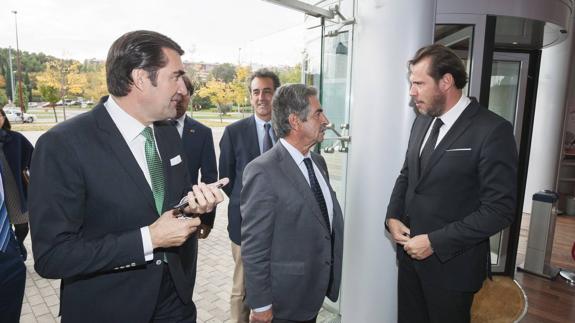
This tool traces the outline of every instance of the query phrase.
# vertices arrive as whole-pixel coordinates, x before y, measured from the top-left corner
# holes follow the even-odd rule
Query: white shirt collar
[[[269,121],[265,121],[261,119],[255,114],[254,113],[255,123],[256,121],[256,126],[264,128],[264,124],[269,123],[271,127],[271,120]]]
[[[304,158],[309,158],[311,155],[309,151],[308,152],[305,156],[296,148],[285,140],[286,139],[280,138],[280,141],[282,144],[287,150],[296,163],[298,165],[299,165],[303,162]]]
[[[107,111],[126,142],[129,143],[136,139],[144,129],[146,127],[142,123],[130,115],[123,109],[119,106],[111,94],[108,99],[104,104]],[[153,123],[149,126],[153,128]]]
[[[439,117],[444,124],[443,129],[450,129],[451,127],[456,121],[471,101],[467,96],[462,95],[456,104],[448,111]]]
[[[185,112],[180,118],[175,119],[176,123],[176,127],[180,135],[181,138],[183,134],[184,121],[186,117],[186,116]]]

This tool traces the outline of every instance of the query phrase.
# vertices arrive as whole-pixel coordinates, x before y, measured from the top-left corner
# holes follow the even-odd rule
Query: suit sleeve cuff
[[[254,312],[263,312],[268,310],[272,308],[272,304],[269,304],[269,305],[253,309]]]
[[[143,249],[146,262],[147,261],[152,261],[154,256],[153,253],[153,249],[151,237],[149,229],[149,227],[147,226],[145,227],[140,228],[143,245]]]

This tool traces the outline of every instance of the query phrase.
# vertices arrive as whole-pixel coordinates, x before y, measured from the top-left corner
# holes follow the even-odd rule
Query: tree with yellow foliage
[[[105,64],[100,64],[92,71],[86,72],[86,85],[83,92],[83,96],[92,100],[95,101],[99,100],[102,96],[108,95],[105,69]]]
[[[234,93],[230,84],[225,83],[221,81],[215,80],[211,80],[206,83],[204,87],[200,88],[197,95],[201,97],[208,98],[212,103],[216,105],[220,114],[220,122],[223,116],[229,111],[229,106],[233,103],[234,99]]]
[[[43,72],[38,73],[36,76],[36,80],[39,88],[43,86],[47,87],[51,87],[59,90],[60,98],[62,100],[68,96],[75,96],[82,95],[87,83],[86,75],[80,72],[80,63],[72,60],[52,60],[47,63]],[[65,120],[66,118],[66,114],[65,105],[63,105],[63,114]]]

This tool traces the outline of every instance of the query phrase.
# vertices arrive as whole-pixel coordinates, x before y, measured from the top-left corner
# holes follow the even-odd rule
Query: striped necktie
[[[265,123],[264,126],[264,130],[263,145],[262,154],[266,152],[267,150],[271,149],[273,145],[270,133],[270,129],[271,127],[270,123]]]
[[[161,216],[163,207],[165,183],[161,160],[157,151],[154,138],[153,130],[149,127],[144,127],[146,128],[140,133],[145,137],[146,141],[144,147],[146,160],[152,184],[152,190],[157,211]]]
[[[1,204],[0,211],[0,252],[5,252],[7,248],[10,238],[11,227],[7,211],[5,200],[5,196],[3,186],[3,178],[0,176],[0,200]],[[2,166],[0,163],[0,175],[2,174]]]
[[[329,231],[331,231],[330,224],[329,216],[324,196],[314,171],[311,158],[304,158],[304,163],[307,169],[310,182],[310,186],[317,202],[319,206],[322,216]]]

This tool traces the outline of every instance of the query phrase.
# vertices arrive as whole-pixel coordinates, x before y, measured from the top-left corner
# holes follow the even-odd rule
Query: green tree
[[[29,101],[27,93],[27,87],[25,83],[23,81],[22,88],[22,93],[23,105],[25,111],[26,109]],[[20,97],[18,93],[19,89],[19,87],[17,83],[15,85],[16,89],[15,94],[15,98],[14,103],[16,107],[21,107],[20,102]]]
[[[59,91],[56,87],[48,85],[41,85],[39,89],[40,92],[44,100],[48,101],[53,111],[54,115],[55,122],[57,123],[58,121],[57,115],[55,107],[56,107],[56,103],[60,100]]]
[[[20,56],[22,78],[23,76],[23,82],[27,89],[24,95],[27,96],[27,100],[31,99],[31,95],[36,87],[33,77],[29,77],[29,75],[40,72],[44,69],[44,64],[50,60],[55,59],[42,53],[32,53],[21,51]],[[10,73],[9,48],[0,48],[0,74],[6,79],[6,93],[11,95],[12,91],[10,77]],[[16,61],[16,50],[11,48],[12,68],[14,73],[14,80],[16,88],[14,92],[15,96],[17,96],[17,75],[16,73],[18,69]],[[12,99],[15,101],[16,97]]]
[[[208,97],[203,97],[197,94],[192,96],[191,103],[192,107],[194,110],[198,110],[202,109],[215,107],[215,106]]]
[[[4,90],[2,89],[0,89],[0,108],[4,106],[8,103],[8,98]]]
[[[280,80],[281,84],[294,83],[300,83],[302,82],[301,77],[301,64],[297,64],[297,65],[293,67],[289,67],[275,70]]]
[[[229,83],[233,81],[234,80],[236,75],[236,71],[235,67],[231,64],[227,63],[223,64],[221,64],[217,66],[211,71],[211,75],[214,80],[217,80],[225,83]]]

